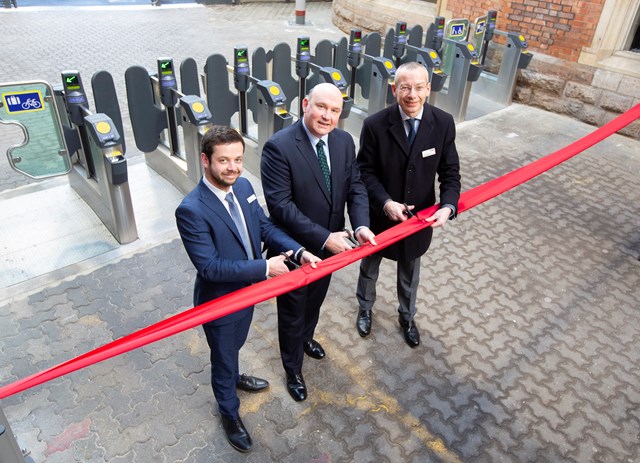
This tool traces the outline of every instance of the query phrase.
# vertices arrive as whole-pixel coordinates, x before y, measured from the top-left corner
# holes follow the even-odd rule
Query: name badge
[[[256,200],[256,196],[257,195],[253,194],[251,196],[247,198],[247,202],[250,204],[254,201]]]
[[[435,148],[433,148],[426,150],[422,151],[422,157],[424,158],[435,155],[436,153]]]

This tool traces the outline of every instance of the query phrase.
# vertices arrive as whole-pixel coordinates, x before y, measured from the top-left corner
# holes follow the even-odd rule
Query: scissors
[[[353,233],[351,230],[345,228],[345,229],[342,230],[348,234],[348,236],[344,238],[352,248],[359,246],[359,245],[358,241],[354,238]]]
[[[409,218],[414,217],[414,215],[411,211],[406,203],[403,203],[404,209],[402,214]]]
[[[289,265],[291,268],[296,269],[300,268],[300,265],[293,260],[290,255],[287,254],[287,252],[282,252],[279,254],[285,257],[285,263]]]

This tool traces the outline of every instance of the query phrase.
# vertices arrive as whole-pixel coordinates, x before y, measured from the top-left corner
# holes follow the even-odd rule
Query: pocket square
[[[435,148],[433,148],[426,150],[422,151],[422,156],[423,158],[431,156],[436,154],[436,152]]]

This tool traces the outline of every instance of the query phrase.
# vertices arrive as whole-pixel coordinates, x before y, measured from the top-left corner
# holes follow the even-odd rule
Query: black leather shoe
[[[269,383],[266,380],[252,376],[242,374],[237,384],[237,388],[245,391],[252,392],[257,392],[265,389],[269,387]]]
[[[252,443],[251,438],[239,416],[236,420],[232,420],[221,415],[222,424],[228,441],[233,448],[241,452],[247,452],[251,449]]]
[[[358,333],[361,337],[365,337],[369,335],[371,330],[372,314],[372,310],[364,310],[360,309],[358,313],[356,324]]]
[[[416,325],[413,320],[407,321],[400,316],[399,321],[401,327],[403,331],[405,340],[408,345],[413,348],[418,346],[420,343],[420,336]]]
[[[309,356],[316,359],[321,359],[325,357],[325,352],[321,345],[315,340],[312,339],[304,342],[304,352]]]
[[[287,384],[286,382],[287,389],[292,398],[296,401],[304,401],[307,397],[307,392],[305,383],[302,374],[294,374],[296,375],[287,374]]]

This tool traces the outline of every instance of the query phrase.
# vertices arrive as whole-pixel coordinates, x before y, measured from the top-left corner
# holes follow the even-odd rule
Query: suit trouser
[[[237,394],[236,387],[239,380],[239,351],[246,341],[253,314],[253,306],[242,311],[247,313],[242,319],[223,325],[204,324],[203,328],[211,351],[211,385],[221,414],[230,419],[237,419],[240,402]]]
[[[420,275],[420,257],[408,260],[399,259],[397,262],[397,279],[396,284],[399,304],[398,311],[401,317],[407,321],[413,320],[416,312],[416,298]],[[360,310],[370,311],[375,303],[376,297],[376,284],[379,274],[379,268],[383,257],[378,253],[366,257],[361,260],[359,275],[356,292],[356,296],[358,301]]]
[[[326,296],[332,275],[327,276],[306,286],[277,297],[279,343],[283,367],[288,374],[301,374],[304,352],[304,342],[313,338],[314,332],[319,319],[320,308]]]

